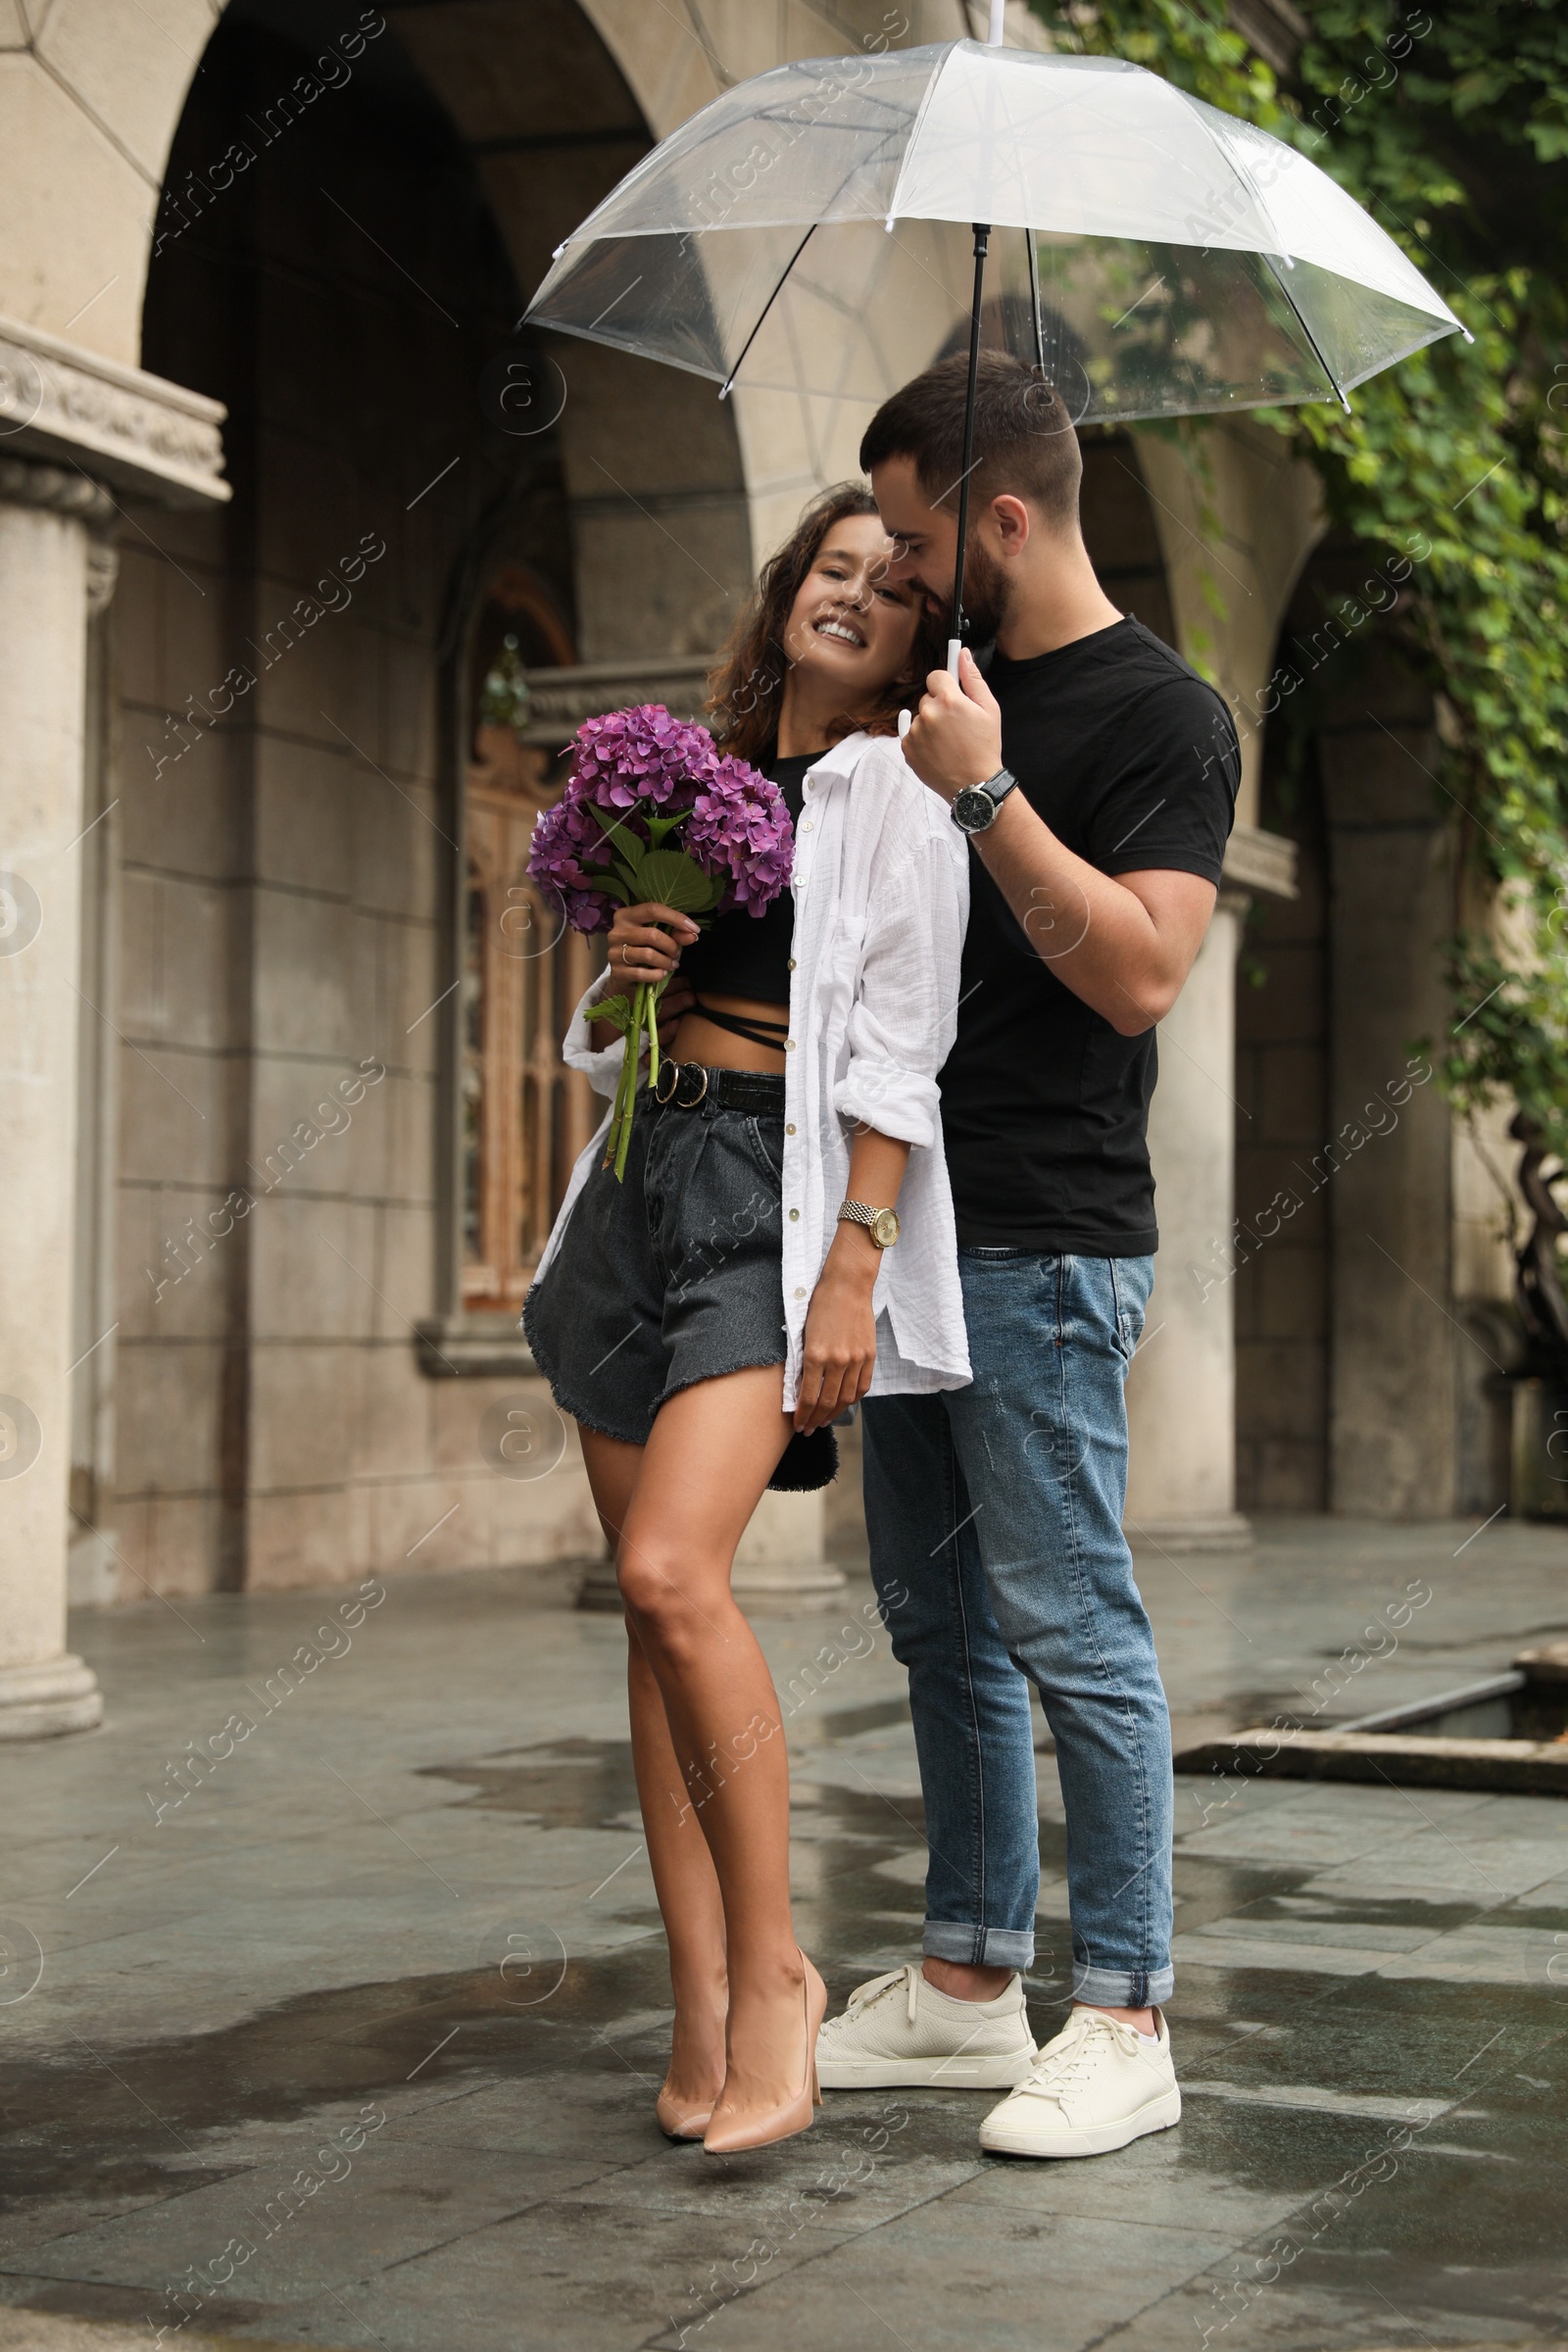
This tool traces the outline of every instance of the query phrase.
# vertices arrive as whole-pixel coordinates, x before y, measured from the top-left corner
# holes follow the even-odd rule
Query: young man
[[[1172,1787],[1168,1712],[1121,1522],[1128,1455],[1123,1381],[1143,1327],[1156,1239],[1146,1123],[1156,1068],[1154,1029],[1178,997],[1211,917],[1239,777],[1239,746],[1222,698],[1101,590],[1078,528],[1079,447],[1061,402],[1034,371],[994,351],[981,355],[964,593],[971,635],[993,658],[933,677],[904,746],[909,764],[970,837],[972,896],[956,1044],[940,1078],[974,1384],[958,1393],[868,1400],[864,1408],[865,1494],[873,1579],[909,1592],[888,1618],[894,1650],[908,1669],[929,1847],[923,1961],[861,1988],[818,2043],[823,2084],[1015,2085],[980,2129],[984,2148],[1044,2158],[1101,2153],[1180,2119],[1163,2001],[1170,1995]],[[899,568],[946,606],[954,575],[967,359],[956,357],[914,380],[880,409],[859,450],[886,527],[906,550]],[[1030,1681],[1053,1731],[1065,1811],[1075,2000],[1062,2033],[1037,2054],[1026,2019],[1020,1972],[1032,1965],[1039,1856]]]

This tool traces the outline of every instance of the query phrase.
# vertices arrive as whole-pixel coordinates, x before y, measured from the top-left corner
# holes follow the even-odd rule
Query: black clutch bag
[[[770,1491],[803,1493],[817,1491],[832,1483],[838,1474],[839,1456],[837,1441],[832,1426],[807,1433],[797,1433],[792,1436],[768,1484]]]

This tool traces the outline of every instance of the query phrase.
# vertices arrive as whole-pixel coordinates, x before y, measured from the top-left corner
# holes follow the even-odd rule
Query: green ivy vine
[[[1418,535],[1431,545],[1393,616],[1403,651],[1435,695],[1441,752],[1438,787],[1462,811],[1454,929],[1444,950],[1454,1013],[1438,1064],[1446,1096],[1465,1116],[1509,1097],[1551,1152],[1568,1159],[1568,15],[1545,0],[1434,0],[1431,11],[1365,0],[1304,0],[1310,30],[1285,85],[1229,24],[1222,0],[1032,0],[1058,46],[1130,59],[1300,148],[1363,203],[1443,294],[1475,340],[1451,336],[1359,387],[1349,416],[1323,405],[1260,415],[1317,467],[1331,520],[1370,548],[1402,552]]]

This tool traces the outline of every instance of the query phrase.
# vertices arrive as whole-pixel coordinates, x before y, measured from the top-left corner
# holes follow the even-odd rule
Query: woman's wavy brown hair
[[[824,491],[807,508],[793,533],[763,565],[754,597],[710,676],[707,712],[721,751],[753,762],[762,760],[776,740],[783,685],[789,666],[782,642],[795,600],[830,529],[846,515],[874,515],[878,510],[868,490],[848,481]],[[832,742],[859,729],[883,735],[895,732],[898,710],[911,701],[911,690],[944,662],[939,626],[923,597],[906,678],[892,682],[869,706],[838,715],[827,729]]]

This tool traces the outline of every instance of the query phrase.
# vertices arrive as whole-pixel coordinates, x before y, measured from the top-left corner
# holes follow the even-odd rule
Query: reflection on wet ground
[[[985,2093],[832,2093],[813,2132],[778,2149],[725,2161],[662,2140],[651,2113],[668,2040],[668,1989],[625,1742],[617,1626],[532,1602],[525,1576],[402,1581],[354,1642],[167,1810],[168,1766],[244,1703],[242,1690],[309,1635],[317,1595],[182,1602],[187,1631],[157,1612],[85,1620],[75,1632],[111,1695],[105,1732],[3,1758],[9,1855],[0,2011],[7,2054],[0,2298],[28,2352],[65,2313],[155,2336],[431,2352],[631,2352],[631,2348],[1070,2347],[1466,2345],[1568,2338],[1562,2182],[1568,2012],[1568,1807],[1544,1798],[1275,1783],[1179,1788],[1177,2057],[1187,2107],[1181,2129],[1094,2163],[1047,2166],[981,2158],[973,2138]],[[790,1717],[799,1929],[836,1994],[917,1949],[923,1854],[913,1742],[886,1637],[851,1657],[826,1617],[763,1627],[779,1688],[842,1654]],[[1251,1707],[1225,1690],[1304,1689],[1352,1635],[1378,1576],[1391,1591],[1469,1531],[1311,1541],[1298,1528],[1268,1538],[1254,1561],[1142,1562],[1179,1718],[1239,1726]],[[1504,1530],[1484,1589],[1433,1580],[1420,1644],[1380,1665],[1380,1700],[1446,1687],[1567,1617],[1561,1541]],[[1042,1754],[1041,1960],[1030,1989],[1037,2036],[1054,2032],[1067,1992],[1064,1841],[1053,1760]]]

